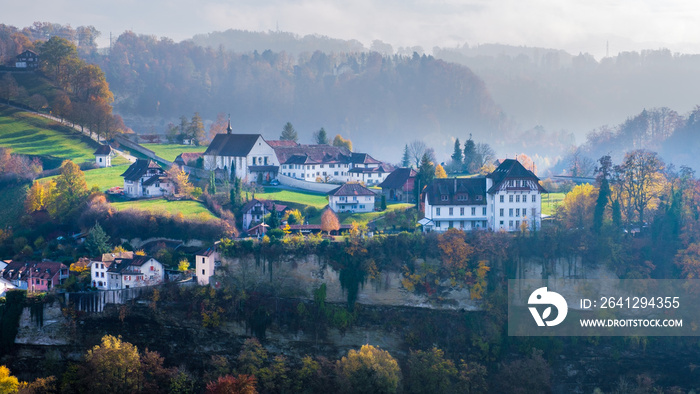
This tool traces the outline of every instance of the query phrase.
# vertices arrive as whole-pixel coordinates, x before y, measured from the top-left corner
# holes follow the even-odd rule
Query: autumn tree
[[[101,344],[93,347],[85,356],[84,373],[82,377],[84,380],[83,387],[90,387],[90,391],[94,393],[124,393],[137,391],[139,384],[140,358],[137,348],[131,344],[111,335],[102,337]]]
[[[224,113],[218,113],[216,120],[212,124],[209,129],[209,140],[213,140],[217,134],[226,134],[227,132],[228,122]]]
[[[4,365],[0,365],[0,393],[4,394],[8,392],[8,394],[17,392],[19,385],[18,379],[10,374],[10,370]]]
[[[297,142],[298,140],[298,135],[291,122],[287,122],[284,126],[281,133],[280,140],[287,141],[292,141]]]
[[[664,178],[663,174],[664,164],[657,153],[644,150],[637,150],[627,153],[620,167],[620,172],[619,185],[623,191],[627,195],[628,207],[628,212],[636,211],[639,225],[644,225],[645,211],[649,208],[656,206],[659,197],[663,189]],[[630,214],[626,220],[631,221],[632,219]]]
[[[326,232],[330,235],[330,231],[336,231],[340,229],[340,223],[336,214],[329,208],[323,211],[321,218],[321,230]]]
[[[251,375],[241,374],[236,377],[229,375],[219,377],[216,381],[209,382],[206,387],[206,394],[257,394],[256,385],[257,381],[255,376]]]
[[[302,213],[297,209],[292,209],[294,210],[290,210],[286,211],[281,221],[285,221],[289,224],[303,224],[304,222],[304,217]]]
[[[347,355],[337,362],[337,369],[339,380],[339,387],[343,392],[352,393],[371,393],[375,394],[396,393],[398,389],[401,376],[400,369],[397,362],[388,352],[375,347],[371,345],[363,345],[359,351],[350,350]]]
[[[41,68],[53,77],[53,79],[61,84],[61,80],[63,79],[67,64],[73,59],[77,58],[77,48],[68,40],[58,36],[53,36],[37,47],[39,51],[41,62]]]
[[[442,260],[446,268],[451,271],[457,271],[466,269],[469,260],[474,252],[474,248],[465,242],[465,233],[455,228],[450,228],[438,237],[438,246],[441,252]]]
[[[0,81],[0,97],[5,98],[9,104],[11,100],[14,100],[17,95],[19,91],[19,86],[16,80],[11,73],[5,73]]]
[[[498,373],[493,381],[495,387],[492,387],[493,392],[504,393],[527,394],[543,393],[550,392],[551,388],[551,369],[548,363],[542,356],[542,351],[533,348],[532,354],[528,358],[501,363]]]
[[[28,192],[25,202],[25,210],[29,213],[46,209],[50,198],[53,194],[53,190],[55,187],[55,181],[51,180],[50,181],[44,182],[34,181]]]
[[[582,147],[576,147],[571,150],[569,154],[565,160],[570,174],[575,177],[587,177],[593,174],[595,167],[595,162],[584,154]]]
[[[352,140],[343,138],[339,133],[338,135],[336,135],[333,141],[332,145],[338,147],[343,147],[349,150],[350,151],[352,151],[353,146],[351,141]]]
[[[422,141],[418,140],[414,140],[414,141],[407,145],[408,153],[416,168],[418,168],[423,157],[427,149],[426,144]]]
[[[567,193],[564,198],[562,203],[559,208],[557,214],[567,228],[587,229],[593,224],[593,216],[598,195],[597,191],[591,184],[582,184],[574,187],[571,192]]]
[[[67,160],[62,163],[60,174],[55,180],[56,183],[46,205],[49,215],[54,219],[66,217],[76,213],[85,200],[88,195],[88,190],[84,175],[78,165],[69,160]]]
[[[191,196],[192,192],[194,191],[194,187],[189,180],[189,175],[182,169],[176,166],[172,166],[167,172],[169,178],[174,181],[176,187],[178,192],[182,194],[187,196]]]
[[[315,143],[319,145],[329,145],[330,143],[326,132],[324,128],[322,127],[321,129],[314,133],[313,138]]]
[[[447,174],[442,165],[438,164],[435,168],[435,177],[436,179],[447,178]]]
[[[426,351],[411,351],[407,364],[407,373],[405,379],[405,393],[410,394],[451,393],[458,393],[456,385],[458,373],[453,361],[445,358],[442,350],[435,347]]]

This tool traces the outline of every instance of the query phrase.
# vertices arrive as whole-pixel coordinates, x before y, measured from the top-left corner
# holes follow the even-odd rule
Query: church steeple
[[[232,134],[231,120],[230,115],[229,113],[228,119],[227,134]]]

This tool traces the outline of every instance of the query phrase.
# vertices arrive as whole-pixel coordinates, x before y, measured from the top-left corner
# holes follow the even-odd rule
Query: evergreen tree
[[[602,227],[605,210],[607,205],[610,194],[610,189],[608,180],[604,177],[601,182],[594,212],[593,223],[593,228],[596,233],[599,233]]]
[[[470,133],[470,138],[465,142],[464,147],[464,153],[462,161],[463,163],[463,170],[469,172],[473,162],[474,162],[476,155],[476,146],[472,139]]]
[[[322,127],[318,132],[314,133],[314,140],[316,144],[321,145],[329,145],[330,143],[326,132],[324,128]]]
[[[234,176],[233,186],[230,191],[230,198],[231,202],[232,210],[238,210],[242,205],[242,187],[240,178]]]
[[[380,207],[381,211],[385,211],[387,209],[386,198],[386,197],[383,193],[381,196],[381,200]]]
[[[459,139],[457,138],[455,141],[454,147],[454,151],[451,157],[455,166],[461,166],[462,162],[462,151]]]
[[[210,174],[209,188],[208,191],[210,195],[215,195],[217,190],[216,191],[215,176],[213,170]]]
[[[270,229],[274,229],[279,227],[280,225],[280,221],[276,208],[275,204],[273,203],[269,219],[267,223],[270,227]]]
[[[620,229],[622,225],[621,208],[620,204],[618,200],[614,200],[612,204],[612,219],[613,225],[615,229]]]
[[[101,257],[102,254],[110,252],[111,248],[109,244],[109,237],[97,222],[94,227],[90,230],[85,240],[85,246],[92,257]]]
[[[195,112],[192,118],[188,128],[188,133],[187,133],[192,140],[195,145],[199,146],[203,141],[205,137],[205,131],[203,123],[201,118],[198,112]]]
[[[292,141],[297,142],[298,140],[298,136],[296,131],[291,123],[292,122],[288,122],[284,125],[280,138],[280,140]]]
[[[421,159],[420,165],[418,169],[418,173],[416,179],[416,187],[414,187],[416,198],[417,207],[420,203],[420,194],[425,186],[426,187],[435,177],[435,168],[434,164],[430,161],[430,157],[428,153],[424,153]]]
[[[407,168],[411,166],[411,162],[409,150],[408,146],[406,143],[404,150],[403,156],[402,157],[401,166],[405,168]]]

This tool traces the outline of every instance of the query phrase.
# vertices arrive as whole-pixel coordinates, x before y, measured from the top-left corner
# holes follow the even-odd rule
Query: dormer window
[[[448,201],[448,195],[441,195],[441,201]]]
[[[482,196],[481,195],[477,195],[476,198],[477,201],[481,201],[482,200]]]

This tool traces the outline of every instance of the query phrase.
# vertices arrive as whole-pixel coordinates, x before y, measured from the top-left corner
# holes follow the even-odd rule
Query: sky
[[[102,32],[99,42],[101,46],[108,46],[110,31],[115,37],[127,30],[180,41],[198,34],[234,29],[258,31],[279,30],[303,35],[318,34],[336,38],[360,40],[367,48],[375,38],[391,44],[394,48],[420,46],[429,54],[434,46],[449,47],[495,43],[563,49],[573,54],[588,52],[599,58],[606,54],[606,43],[609,43],[609,55],[615,55],[621,51],[668,48],[673,52],[700,53],[700,2],[693,0],[469,0],[384,0],[380,1],[360,0],[197,0],[35,0],[30,3],[1,0],[0,23],[21,27],[29,26],[35,21],[44,21],[74,26],[92,25]]]

